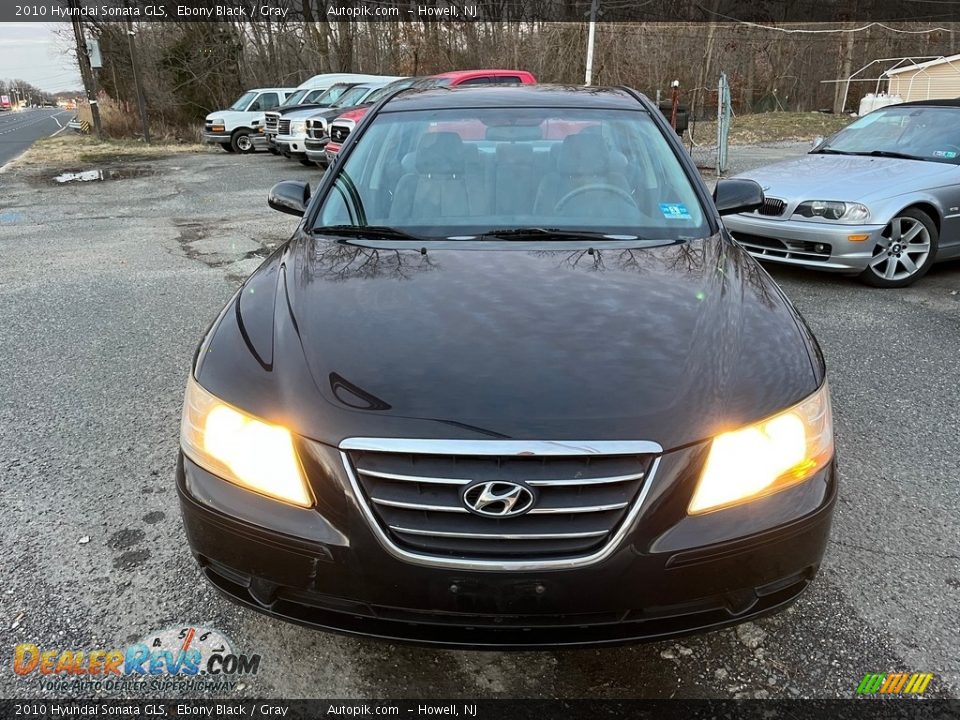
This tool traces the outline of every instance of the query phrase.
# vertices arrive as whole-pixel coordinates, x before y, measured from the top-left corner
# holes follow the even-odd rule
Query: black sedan
[[[304,217],[293,237],[269,257],[227,304],[200,344],[186,391],[177,482],[189,544],[209,582],[238,603],[293,622],[349,633],[452,646],[521,648],[618,643],[716,629],[785,608],[813,581],[825,548],[836,491],[831,408],[822,355],[802,318],[766,273],[723,229],[719,215],[756,209],[764,201],[759,186],[745,179],[720,182],[713,199],[656,106],[630,89],[535,87],[405,90],[385,99],[368,113],[314,194],[306,183],[280,182],[268,196],[271,207]]]

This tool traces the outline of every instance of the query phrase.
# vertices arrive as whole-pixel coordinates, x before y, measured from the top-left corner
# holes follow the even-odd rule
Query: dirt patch
[[[144,162],[184,153],[202,153],[213,152],[207,146],[189,143],[164,143],[147,145],[141,142],[120,140],[100,141],[93,137],[70,134],[61,134],[56,136],[42,139],[33,144],[30,149],[9,164],[10,169],[21,170],[41,169],[46,170],[56,169],[58,174],[69,169],[90,170],[107,165]]]
[[[812,112],[805,113],[793,112],[772,112],[733,117],[729,138],[730,144],[756,144],[787,141],[798,141],[811,140],[818,136],[826,137],[839,131],[855,119],[851,116]],[[695,143],[712,145],[716,143],[716,121],[701,121],[693,125],[684,137],[685,142],[689,140],[691,131]]]

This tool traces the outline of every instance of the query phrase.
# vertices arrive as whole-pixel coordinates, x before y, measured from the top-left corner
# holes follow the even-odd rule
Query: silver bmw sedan
[[[802,157],[758,168],[737,176],[757,181],[763,188],[766,202],[758,210],[726,217],[723,221],[735,239],[760,260],[858,275],[864,282],[881,288],[905,287],[922,277],[936,261],[960,257],[960,99],[922,101],[889,106],[861,117]]]

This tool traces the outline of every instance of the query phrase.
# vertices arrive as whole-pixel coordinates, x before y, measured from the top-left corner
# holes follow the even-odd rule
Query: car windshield
[[[417,81],[411,78],[391,83],[375,91],[364,99],[364,103],[374,103],[378,102],[384,97],[390,93],[413,86]]]
[[[256,92],[250,91],[245,93],[232,104],[228,109],[236,111],[244,111],[246,109],[257,94]]]
[[[343,94],[353,86],[347,84],[339,83],[330,87],[318,95],[308,96],[309,100],[304,101],[328,106],[332,106]]]
[[[280,106],[290,106],[298,104],[307,92],[306,88],[305,89],[297,90],[287,98]]]
[[[332,105],[336,107],[343,107],[355,105],[361,101],[370,91],[370,87],[360,86],[354,86],[342,94]]]
[[[388,112],[379,115],[337,171],[334,182],[316,218],[315,229],[348,227],[357,236],[356,228],[373,227],[422,239],[484,239],[541,240],[578,233],[614,240],[676,241],[709,235],[708,220],[690,181],[660,129],[645,111],[524,107]]]
[[[820,153],[886,156],[960,164],[960,108],[929,106],[890,106],[861,117],[814,151]]]

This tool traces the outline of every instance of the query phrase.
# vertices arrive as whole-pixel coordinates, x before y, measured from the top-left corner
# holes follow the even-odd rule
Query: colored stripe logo
[[[924,692],[934,677],[932,673],[868,673],[862,679],[856,690],[856,694],[861,695],[881,694],[892,695],[919,695]]]

